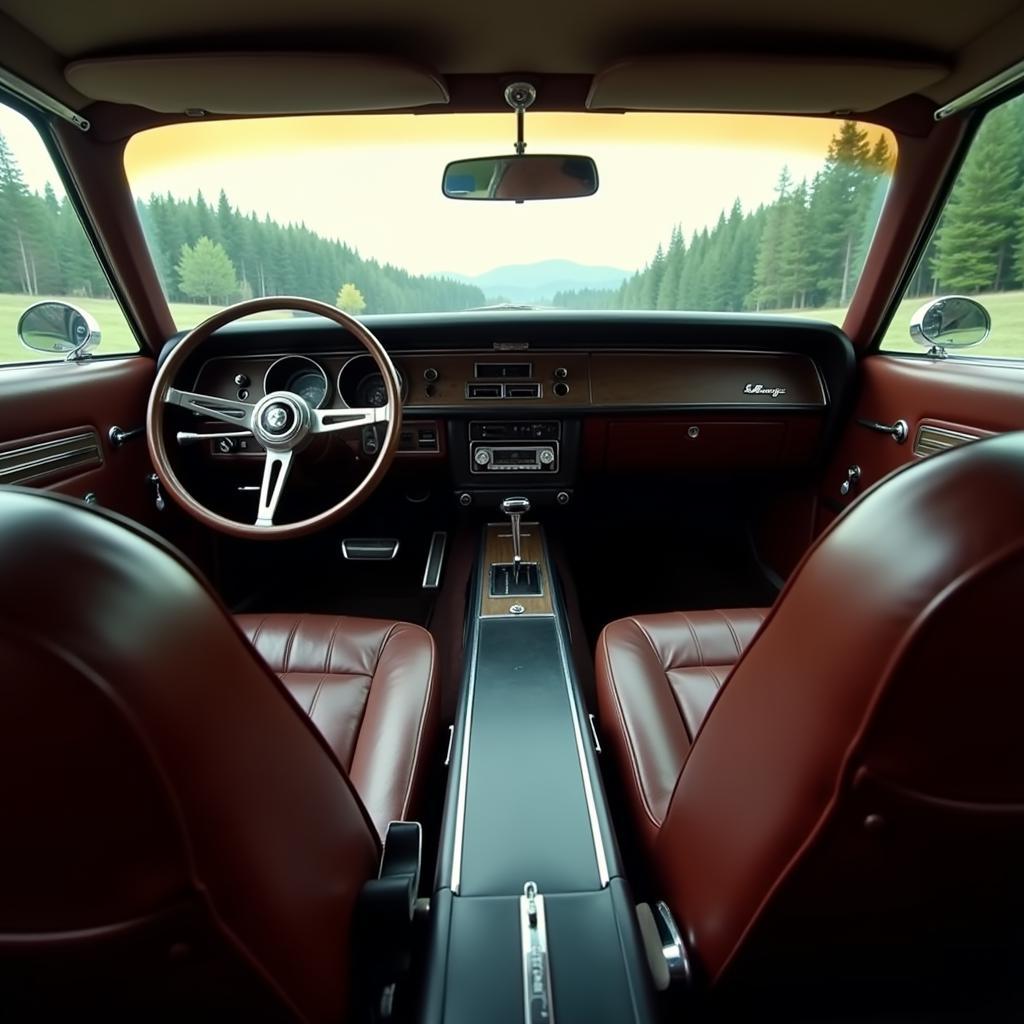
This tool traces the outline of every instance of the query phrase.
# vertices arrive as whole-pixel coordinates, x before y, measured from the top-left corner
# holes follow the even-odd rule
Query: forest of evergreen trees
[[[659,246],[650,263],[615,289],[556,293],[553,304],[564,308],[734,311],[845,307],[861,271],[885,195],[893,158],[883,136],[872,146],[864,129],[846,120],[831,140],[823,169],[810,181],[794,182],[784,167],[777,183],[775,201],[745,213],[738,200],[714,224],[686,239],[677,225],[666,248]],[[955,291],[973,293],[1024,288],[1024,96],[993,111],[980,127],[941,221],[907,293],[912,297]]]
[[[683,309],[728,311],[834,307],[846,305],[862,268],[888,184],[893,157],[883,136],[871,146],[866,130],[846,120],[832,138],[822,170],[810,181],[795,182],[783,167],[772,203],[744,212],[738,199],[714,224],[685,239],[679,225],[672,230],[667,248],[659,246],[650,263],[614,289],[560,292],[551,300],[555,306],[582,309]],[[416,276],[394,266],[366,259],[342,242],[324,238],[302,224],[284,224],[238,211],[223,191],[214,205],[199,194],[186,200],[158,194],[135,204],[169,299],[225,303],[254,295],[299,294],[334,303],[343,287],[353,285],[366,313],[446,311],[486,305],[481,289],[442,277]],[[1024,287],[1024,100],[1023,96],[993,111],[979,129],[944,215],[911,284],[910,295],[1008,290]],[[110,293],[71,205],[47,184],[41,195],[28,189],[8,145],[0,133],[0,292],[99,297]]]
[[[439,277],[416,276],[394,266],[363,258],[346,244],[321,237],[301,223],[285,225],[236,210],[222,191],[216,205],[208,203],[201,194],[188,200],[156,195],[135,204],[165,290],[171,301],[213,301],[224,303],[256,295],[295,294],[335,303],[343,285],[354,282],[365,303],[365,312],[418,312],[458,310],[486,304],[483,292],[475,286]],[[5,139],[0,132],[0,293],[76,296],[110,296],[110,292],[69,199],[58,199],[48,183],[41,195],[29,190]],[[224,291],[183,290],[183,247],[194,249],[203,237],[222,249],[230,263]],[[225,281],[222,274],[210,276],[212,280]]]

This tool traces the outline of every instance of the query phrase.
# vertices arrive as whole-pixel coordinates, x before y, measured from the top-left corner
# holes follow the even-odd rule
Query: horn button
[[[275,392],[265,397],[254,410],[252,425],[253,432],[258,441],[268,448],[282,450],[294,448],[308,434],[311,423],[311,415],[308,404],[300,396],[285,392]]]

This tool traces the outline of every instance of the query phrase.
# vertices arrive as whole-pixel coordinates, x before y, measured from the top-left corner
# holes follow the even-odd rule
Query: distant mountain
[[[463,283],[474,285],[482,289],[488,301],[506,300],[513,303],[536,304],[548,304],[558,291],[589,289],[616,289],[631,273],[614,267],[584,265],[569,260],[553,259],[527,264],[502,266],[478,275],[472,276],[450,273],[438,275]]]

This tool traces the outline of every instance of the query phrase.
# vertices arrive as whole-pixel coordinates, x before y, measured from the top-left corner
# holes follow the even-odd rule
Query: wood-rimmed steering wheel
[[[365,500],[381,482],[397,450],[401,423],[400,382],[395,368],[383,346],[363,324],[337,308],[315,300],[291,296],[259,298],[238,303],[215,314],[189,332],[172,351],[156,375],[147,410],[147,435],[150,454],[156,471],[168,494],[187,512],[205,525],[235,536],[262,539],[292,537],[311,532],[343,518]],[[186,360],[217,330],[241,317],[270,311],[295,311],[320,315],[342,326],[361,343],[376,364],[384,383],[387,401],[384,406],[367,408],[314,408],[301,396],[289,391],[274,391],[253,403],[181,390],[173,385]],[[193,497],[178,478],[169,459],[165,434],[165,408],[174,404],[204,417],[221,421],[232,429],[208,434],[211,439],[250,432],[266,453],[255,523],[247,524],[219,515]],[[319,514],[293,523],[279,524],[273,521],[295,457],[315,435],[358,429],[380,423],[387,425],[376,459],[367,475],[345,498]]]

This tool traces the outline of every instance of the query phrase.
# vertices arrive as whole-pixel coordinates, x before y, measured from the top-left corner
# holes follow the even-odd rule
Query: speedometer
[[[313,408],[320,408],[326,403],[330,387],[326,373],[318,362],[306,356],[288,355],[277,359],[268,369],[264,379],[264,389],[266,394],[277,392],[288,392],[300,397]]]
[[[292,375],[284,389],[300,396],[314,408],[319,408],[327,397],[327,379],[322,373],[312,370],[304,370]]]

